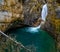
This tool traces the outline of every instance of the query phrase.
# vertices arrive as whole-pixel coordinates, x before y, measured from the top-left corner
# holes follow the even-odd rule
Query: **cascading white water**
[[[45,22],[46,18],[47,14],[48,16],[48,9],[47,4],[44,4],[42,8],[42,10],[41,14],[42,20],[44,20]]]
[[[40,25],[36,27],[30,27],[28,30],[31,32],[38,32],[38,30],[44,23],[46,19],[46,17],[48,13],[48,9],[47,4],[44,4],[42,8],[41,16],[43,21],[41,21]]]

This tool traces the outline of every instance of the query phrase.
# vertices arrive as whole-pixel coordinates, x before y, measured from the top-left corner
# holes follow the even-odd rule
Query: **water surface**
[[[34,52],[56,52],[55,43],[54,39],[49,35],[50,34],[40,29],[37,29],[33,30],[32,27],[23,27],[25,28],[20,28],[15,30],[11,32],[11,34],[16,36],[17,41],[21,42],[23,45],[30,49]],[[24,50],[23,52],[25,52]]]

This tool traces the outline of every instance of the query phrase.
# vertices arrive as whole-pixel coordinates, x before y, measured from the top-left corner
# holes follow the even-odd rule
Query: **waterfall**
[[[48,14],[48,9],[47,4],[44,4],[42,8],[42,10],[41,15],[43,21],[44,19],[44,22]]]
[[[39,30],[41,26],[45,23],[46,17],[48,13],[48,9],[47,4],[44,4],[42,8],[41,16],[43,21],[41,21],[40,25],[36,27],[30,27],[28,30],[28,31],[33,32],[38,32],[38,28]]]

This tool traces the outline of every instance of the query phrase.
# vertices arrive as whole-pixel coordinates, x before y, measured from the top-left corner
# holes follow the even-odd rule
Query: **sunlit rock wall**
[[[19,3],[18,0],[4,0],[0,2],[5,4],[3,5],[4,4],[0,4],[1,8],[0,6],[0,30],[4,31],[6,28],[7,30],[6,26],[7,28],[9,24],[13,21],[19,18],[19,19],[23,20],[23,14],[22,16],[23,11],[21,10],[23,10],[21,0]]]

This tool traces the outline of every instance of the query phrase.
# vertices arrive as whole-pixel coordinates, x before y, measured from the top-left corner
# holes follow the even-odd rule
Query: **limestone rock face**
[[[6,26],[7,28],[9,24],[13,21],[19,18],[19,19],[23,20],[23,16],[22,13],[23,13],[22,9],[23,11],[22,7],[22,3],[19,3],[18,0],[4,0],[4,5],[1,6],[0,17],[0,30],[4,31],[6,28]]]
[[[38,26],[40,23],[37,23],[40,22],[39,19],[41,15],[41,3],[40,0],[27,0],[23,3],[23,14],[24,14],[24,22],[25,22],[25,24],[31,25],[31,26]],[[34,24],[34,23],[36,23]],[[28,19],[28,20],[27,20]],[[38,22],[37,21],[38,21]]]

